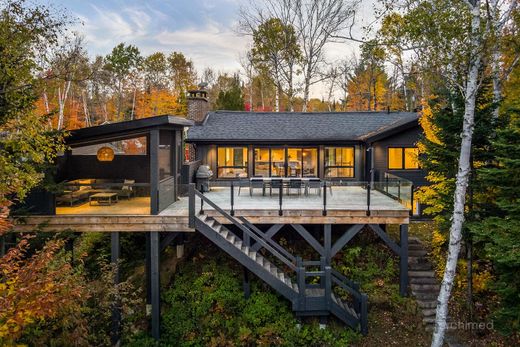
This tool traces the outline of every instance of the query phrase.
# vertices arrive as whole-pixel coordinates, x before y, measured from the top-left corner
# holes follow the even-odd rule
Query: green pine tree
[[[484,245],[485,255],[492,263],[495,271],[496,279],[493,283],[493,288],[500,297],[499,306],[495,313],[497,321],[496,328],[506,334],[520,331],[520,110],[511,110],[511,121],[509,126],[505,129],[498,131],[496,139],[493,143],[496,153],[497,166],[489,168],[481,168],[478,172],[483,182],[495,192],[496,199],[493,205],[494,215],[487,217],[480,223],[475,223],[470,226],[475,238]]]
[[[231,110],[240,111],[244,110],[244,99],[238,76],[234,75],[233,82],[230,87],[226,90],[221,90],[218,95],[216,102],[216,110]]]

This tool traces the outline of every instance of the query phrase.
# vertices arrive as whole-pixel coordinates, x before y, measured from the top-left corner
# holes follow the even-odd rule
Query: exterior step
[[[415,277],[430,277],[434,278],[435,276],[435,275],[434,271],[409,271],[408,274],[410,278]]]
[[[408,247],[409,251],[414,250],[423,250],[425,249],[424,246],[418,243],[411,243],[413,244],[409,244]]]
[[[410,257],[423,257],[427,255],[429,253],[426,250],[422,249],[418,249],[416,250],[409,250],[408,255]]]
[[[412,277],[414,278],[410,278],[410,284],[438,284],[438,281],[435,279],[437,278],[423,277]]]
[[[411,287],[412,291],[419,292],[429,292],[436,293],[438,294],[440,289],[440,285],[436,284],[411,284]]]
[[[430,263],[424,262],[420,262],[422,263],[413,263],[409,264],[409,269],[415,271],[425,271],[432,270],[432,267]]]
[[[412,294],[419,300],[427,301],[430,300],[434,300],[436,301],[438,297],[438,293],[437,293],[418,292]]]
[[[435,316],[436,314],[436,308],[430,308],[426,309],[423,309],[422,312],[423,316],[426,317]]]
[[[437,306],[437,300],[417,300],[417,302],[418,306],[422,309],[435,309]]]

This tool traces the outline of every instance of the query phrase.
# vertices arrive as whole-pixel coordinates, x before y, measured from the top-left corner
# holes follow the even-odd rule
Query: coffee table
[[[92,206],[92,201],[97,201],[98,206],[99,205],[107,205],[109,206],[113,204],[118,202],[118,197],[117,193],[95,193],[97,194],[90,195],[89,198],[89,205]]]

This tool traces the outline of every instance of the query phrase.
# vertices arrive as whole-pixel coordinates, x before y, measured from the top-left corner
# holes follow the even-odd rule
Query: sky
[[[39,3],[53,6],[79,19],[73,30],[83,34],[89,55],[106,55],[120,42],[136,45],[144,56],[159,51],[165,52],[180,51],[194,62],[196,69],[201,72],[207,67],[223,72],[235,72],[240,69],[239,58],[249,47],[251,39],[236,32],[239,8],[248,4],[248,0],[85,0],[35,0]],[[328,45],[326,55],[329,62],[349,58],[356,52],[358,45],[353,43],[336,43]],[[372,5],[375,0],[362,1],[360,21],[356,28],[365,25],[373,18]],[[323,92],[323,87],[318,86],[313,89],[313,96],[320,97]]]

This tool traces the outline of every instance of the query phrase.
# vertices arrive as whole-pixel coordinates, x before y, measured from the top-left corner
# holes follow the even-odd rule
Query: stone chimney
[[[188,90],[187,107],[187,118],[194,121],[196,125],[200,125],[204,120],[207,114],[210,110],[209,102],[207,96],[207,91],[205,90],[206,84],[204,83],[200,83],[197,90]]]
[[[205,83],[200,83],[197,90],[189,90],[187,100],[187,119],[195,121],[195,125],[201,125],[210,110],[210,105],[207,96],[207,92],[204,88],[208,85]],[[186,146],[185,161],[191,162],[197,160],[196,150],[194,144],[187,144]]]

